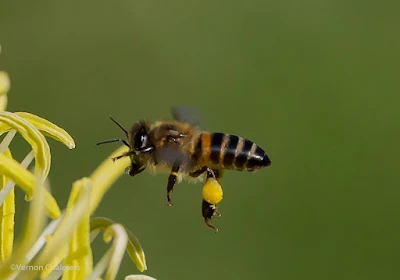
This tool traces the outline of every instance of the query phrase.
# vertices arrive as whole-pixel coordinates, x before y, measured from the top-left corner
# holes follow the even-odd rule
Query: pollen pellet
[[[221,186],[218,182],[218,181],[213,178],[208,178],[204,184],[202,189],[202,193],[203,199],[209,203],[214,205],[219,203],[222,200],[223,196],[223,191]]]

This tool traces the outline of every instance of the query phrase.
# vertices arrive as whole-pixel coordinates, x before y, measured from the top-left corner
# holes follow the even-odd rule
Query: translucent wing
[[[171,109],[172,115],[174,119],[183,122],[188,123],[195,126],[199,126],[200,124],[200,114],[195,110],[193,108],[180,106],[172,106]]]
[[[162,162],[168,165],[168,166],[172,166],[175,162],[180,162],[181,168],[185,170],[186,169],[190,169],[190,168],[192,164],[192,160],[190,154],[182,150],[175,146],[168,146],[170,147],[165,147],[157,149],[155,156],[158,162]]]

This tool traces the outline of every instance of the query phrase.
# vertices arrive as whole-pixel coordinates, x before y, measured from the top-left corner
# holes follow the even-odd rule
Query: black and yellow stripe
[[[214,164],[219,164],[220,162],[220,157],[223,152],[222,149],[222,145],[224,141],[225,137],[225,134],[221,133],[212,133],[211,136],[210,155],[210,161]]]
[[[223,165],[229,167],[227,166],[232,166],[235,159],[236,152],[239,141],[239,137],[234,135],[227,135],[227,138],[229,138],[228,142],[225,148],[224,155]]]
[[[268,165],[271,163],[264,151],[257,145],[253,142],[247,139],[233,135],[221,133],[213,133],[205,132],[200,135],[193,155],[193,159],[206,166],[210,166],[226,169],[243,170],[247,170],[251,171]]]
[[[211,152],[210,148],[211,142],[211,133],[210,133],[205,132],[201,134],[195,147],[194,153],[192,156],[193,160],[199,164],[202,165],[206,166],[209,161],[210,154]]]
[[[245,165],[250,155],[250,152],[253,145],[253,142],[249,140],[242,138],[241,138],[239,142],[240,143],[242,142],[241,148],[240,145],[236,152],[236,155],[234,163],[236,169],[245,169]]]

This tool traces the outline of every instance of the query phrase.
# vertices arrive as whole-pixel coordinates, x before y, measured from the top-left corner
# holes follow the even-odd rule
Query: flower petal
[[[117,161],[113,162],[111,158],[115,157],[127,151],[127,146],[123,146],[119,148],[96,169],[91,175],[92,182],[95,187],[92,194],[90,210],[92,214],[99,204],[102,198],[107,191],[116,180],[123,174],[124,174],[125,168],[129,165],[130,161],[128,157],[121,158]]]
[[[136,266],[139,271],[142,272],[147,269],[144,251],[137,237],[129,230],[125,227],[128,237],[128,242],[126,250],[132,261]],[[104,230],[113,224],[115,224],[115,222],[107,218],[97,217],[91,219],[91,226],[90,228],[91,232],[99,230]]]
[[[129,275],[124,278],[126,280],[158,280],[154,278],[146,275]]]
[[[0,205],[2,205],[8,194],[8,193],[12,191],[15,185],[15,182],[11,180],[8,180],[4,186],[0,191]],[[21,163],[20,166],[26,169],[34,159],[33,151],[31,151],[24,159]]]
[[[64,144],[70,149],[75,148],[75,143],[72,137],[63,129],[49,121],[45,119],[35,115],[25,112],[15,112],[15,114],[29,122],[46,136],[50,137]]]
[[[38,238],[35,243],[26,254],[25,259],[26,257],[27,262],[30,262],[42,248],[46,243],[48,239],[48,235],[49,237],[56,229],[58,225],[63,217],[64,214],[61,214],[60,217],[50,222],[43,231]]]
[[[73,233],[82,219],[85,212],[87,212],[87,208],[91,194],[92,184],[88,183],[84,183],[80,189],[78,194],[76,194],[76,186],[74,191],[71,191],[72,202],[74,200],[73,206],[63,217],[60,223],[55,232],[48,241],[46,246],[40,253],[32,265],[42,265],[43,267],[47,264],[51,264],[54,257],[60,255],[60,250],[63,250],[63,245],[67,244],[66,241],[70,240]],[[30,271],[30,277],[25,279],[33,279],[38,271]],[[81,183],[77,183],[78,185]]]
[[[78,279],[86,279],[91,273],[93,264],[91,247],[90,246],[90,211],[85,211],[81,216],[81,220],[73,233],[68,245],[68,255],[63,262],[64,266],[79,267],[79,269],[67,270],[63,272],[63,279],[73,280]],[[66,212],[67,214],[73,209],[76,198],[81,189],[85,187],[84,185],[90,185],[91,189],[91,180],[87,178],[84,178],[74,183],[68,203]]]
[[[0,260],[3,261],[9,258],[12,252],[13,245],[14,241],[14,224],[15,204],[14,187],[8,193],[3,203],[0,207]],[[0,189],[6,186],[5,185],[8,180],[8,178],[3,175],[0,175]],[[5,152],[5,155],[10,158],[12,157],[10,152],[8,148]]]
[[[12,180],[26,193],[31,195],[35,191],[36,180],[35,176],[24,168],[16,161],[14,159],[8,158],[3,154],[0,154],[0,173]],[[60,210],[54,197],[46,190],[44,190],[44,204],[48,213],[51,218],[57,218],[60,214]]]
[[[8,103],[8,99],[7,95],[0,95],[0,111],[5,111]]]
[[[61,248],[50,261],[49,267],[54,268],[58,266],[62,261],[65,266],[77,266],[81,268],[78,270],[71,270],[63,272],[63,278],[68,279],[85,279],[89,275],[90,275],[93,263],[90,242],[90,211],[86,211],[80,215],[82,219],[79,223],[77,227],[73,232],[68,243],[64,243]],[[67,215],[74,209],[75,203],[77,197],[83,188],[88,188],[89,185],[91,190],[92,181],[87,178],[83,178],[75,182],[74,182],[68,202],[66,212]],[[51,274],[54,275],[58,272],[51,269],[42,272],[41,279],[44,279]]]
[[[44,194],[45,188],[42,183],[44,179],[40,178],[35,178],[35,182],[40,183],[34,187],[35,193],[32,201],[30,204],[28,214],[25,220],[26,222],[24,229],[22,232],[18,245],[10,258],[5,261],[6,262],[1,263],[0,272],[1,278],[6,280],[10,279],[14,279],[22,270],[11,270],[11,264],[17,264],[23,266],[27,265],[26,254],[35,242],[43,228],[46,217],[44,214]],[[26,278],[21,277],[21,279],[32,279],[24,277]]]
[[[89,276],[88,280],[97,279],[106,270],[105,276],[104,280],[111,280],[115,279],[121,263],[126,247],[128,239],[127,233],[122,225],[117,224],[113,224],[105,230],[103,237],[104,241],[108,243],[113,239],[113,242],[111,247],[96,265],[94,269],[93,268],[93,273]]]
[[[108,243],[113,239],[113,244],[112,246],[114,250],[109,263],[108,268],[105,275],[105,279],[109,280],[110,279],[115,279],[121,263],[122,259],[124,255],[127,244],[128,238],[125,228],[121,225],[117,224],[113,224],[105,230],[103,237],[104,241]]]
[[[12,113],[8,112],[0,112],[0,121],[17,130],[30,145],[31,145],[35,155],[35,174],[45,179],[49,173],[51,161],[50,149],[47,142],[42,134],[31,124],[22,118]],[[6,131],[3,126],[3,130],[0,130],[0,135]],[[30,194],[28,192],[28,197]]]
[[[6,95],[10,88],[10,81],[9,77],[7,73],[3,71],[0,71],[0,96],[2,96]]]
[[[55,254],[51,260],[47,263],[46,264],[48,268],[48,269],[42,271],[40,275],[40,279],[47,279],[50,275],[54,276],[55,275],[53,274],[58,272],[59,277],[55,277],[57,279],[62,276],[63,272],[62,270],[58,271],[59,270],[54,270],[58,265],[62,264],[63,259],[68,255],[68,243],[63,242],[65,243],[61,244],[59,250],[58,248],[58,253]],[[51,235],[48,235],[44,237],[46,241],[46,243],[50,242],[50,241],[52,237]]]

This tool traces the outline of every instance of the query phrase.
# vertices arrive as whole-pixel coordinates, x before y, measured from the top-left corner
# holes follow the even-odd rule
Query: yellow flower
[[[129,165],[129,159],[126,157],[114,162],[110,159],[117,156],[122,153],[127,151],[127,147],[122,146],[111,154],[109,158],[108,158],[92,173],[90,177],[96,187],[92,194],[90,209],[91,214],[95,211],[101,200],[106,192],[117,179],[125,172],[125,168]]]
[[[128,242],[126,248],[126,250],[131,259],[136,265],[139,271],[142,272],[147,269],[144,252],[139,241],[135,235],[130,231],[128,229],[124,228],[126,232],[128,238]],[[111,220],[106,218],[91,218],[91,231],[92,241],[96,237],[100,230],[105,230],[112,225],[116,223]]]
[[[17,276],[19,272],[17,268],[19,264],[20,267],[25,266],[29,263],[29,259],[26,258],[26,253],[32,246],[42,230],[46,217],[44,214],[44,196],[45,184],[41,177],[37,179],[37,185],[34,189],[34,193],[35,195],[31,204],[30,205],[24,229],[22,233],[19,241],[18,246],[11,256],[2,262],[0,269],[0,275],[2,275],[3,279],[13,279]]]
[[[0,71],[0,111],[4,111],[7,105],[7,94],[10,88],[10,81],[7,73],[3,71]],[[0,54],[1,52],[1,44],[0,46]]]
[[[61,277],[65,280],[86,279],[98,279],[104,274],[105,279],[115,279],[117,275],[125,250],[141,273],[147,268],[144,252],[136,236],[123,226],[105,218],[91,218],[91,216],[110,187],[124,172],[130,160],[124,159],[113,164],[110,158],[124,150],[125,146],[118,149],[109,157],[87,178],[83,178],[73,183],[69,199],[65,210],[61,211],[55,199],[51,194],[47,179],[51,165],[51,153],[45,135],[65,144],[70,150],[75,147],[74,140],[66,131],[54,124],[38,116],[24,112],[6,112],[7,96],[10,85],[8,75],[4,72],[0,72],[0,135],[7,133],[0,144],[0,271],[1,279],[35,279],[38,275],[42,279],[57,279]],[[23,190],[29,203],[29,210],[25,220],[25,225],[16,245],[14,245],[14,215],[15,211],[14,190],[15,184]],[[17,132],[29,143],[31,150],[21,163],[13,159],[9,147]],[[110,248],[94,267],[91,244],[100,231],[104,231],[103,241],[112,243]],[[155,280],[146,275],[129,275],[125,279],[136,280]],[[35,165],[33,172],[26,170],[34,159]],[[46,225],[47,216],[53,219]]]
[[[125,279],[126,280],[156,280],[155,278],[144,275],[128,275],[130,276],[126,276]]]
[[[0,111],[6,110],[5,109],[7,105],[7,95],[6,95],[9,90],[10,86],[10,81],[7,73],[3,71],[0,71]]]

